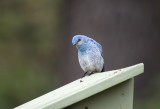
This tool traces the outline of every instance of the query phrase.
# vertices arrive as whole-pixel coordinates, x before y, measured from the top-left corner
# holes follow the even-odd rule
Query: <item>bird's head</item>
[[[76,47],[80,47],[82,45],[87,42],[88,38],[87,36],[81,35],[75,35],[72,39],[72,44],[76,46]]]

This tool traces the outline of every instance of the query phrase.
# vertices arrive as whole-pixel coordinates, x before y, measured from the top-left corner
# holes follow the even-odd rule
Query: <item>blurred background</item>
[[[73,36],[77,34],[82,34],[91,37],[100,43],[103,47],[106,70],[110,70],[117,69],[143,62],[145,66],[145,73],[135,78],[134,109],[160,109],[160,63],[160,1],[156,0],[78,0],[5,0],[1,0],[0,3],[0,109],[9,109],[17,106],[64,85],[81,77],[83,73],[79,65],[77,57],[77,51],[71,42]]]

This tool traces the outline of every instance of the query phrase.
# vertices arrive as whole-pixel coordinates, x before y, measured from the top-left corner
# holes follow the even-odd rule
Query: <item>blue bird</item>
[[[105,71],[104,66],[104,62],[103,53],[102,46],[97,42],[93,39],[83,35],[75,35],[72,39],[72,44],[75,45],[78,50],[78,57],[81,68],[83,69],[85,73],[83,74],[82,78],[88,73],[90,75],[97,72],[103,72]]]

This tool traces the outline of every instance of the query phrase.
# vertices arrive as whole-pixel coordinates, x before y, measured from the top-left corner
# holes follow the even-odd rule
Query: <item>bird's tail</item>
[[[105,68],[103,64],[103,68],[101,72],[105,72]]]

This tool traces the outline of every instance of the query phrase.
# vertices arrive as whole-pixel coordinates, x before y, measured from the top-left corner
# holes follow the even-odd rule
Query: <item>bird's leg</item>
[[[91,72],[90,74],[89,72],[89,76],[93,74],[95,72]]]
[[[85,72],[82,76],[80,82],[83,82],[82,79],[88,72]]]
[[[81,78],[82,79],[87,73],[86,71]]]

